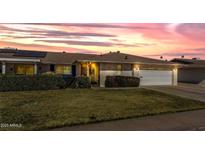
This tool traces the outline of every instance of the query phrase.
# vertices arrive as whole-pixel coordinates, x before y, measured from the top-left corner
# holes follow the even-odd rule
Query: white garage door
[[[141,78],[140,85],[172,85],[172,71],[158,70],[140,70],[140,74],[139,72]]]

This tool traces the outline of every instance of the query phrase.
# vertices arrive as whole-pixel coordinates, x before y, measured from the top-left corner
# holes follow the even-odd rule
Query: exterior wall
[[[178,81],[181,82],[194,83],[198,83],[204,80],[205,80],[205,68],[180,68],[178,71]]]
[[[100,65],[100,69],[103,70],[117,70],[117,65],[119,65],[119,64],[105,63],[101,63]]]
[[[146,64],[142,64],[140,65],[139,66],[140,70],[172,70],[176,67],[175,66],[165,65],[156,65]]]
[[[76,65],[76,76],[80,76],[81,74],[81,65],[82,64],[78,63]]]
[[[172,76],[172,85],[176,85],[174,86],[178,85],[178,69],[173,69]]]
[[[40,74],[48,72],[50,72],[50,64],[39,64],[38,67],[38,71],[36,71]]]
[[[6,74],[15,74],[15,71],[14,64],[8,63],[6,63]]]
[[[126,76],[133,76],[133,71],[132,70],[130,71],[121,71],[121,74],[119,75]]]
[[[132,71],[132,64],[122,64],[122,71]]]
[[[119,65],[121,66],[121,70],[124,71],[129,71],[127,70],[131,71],[132,69],[132,64],[127,64],[113,63],[103,63],[99,64],[101,65],[101,70],[118,70],[119,72],[119,67],[118,69]]]
[[[0,63],[0,74],[2,74],[2,63]]]

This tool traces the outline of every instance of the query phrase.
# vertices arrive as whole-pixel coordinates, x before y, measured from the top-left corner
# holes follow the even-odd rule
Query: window
[[[132,65],[130,64],[122,64],[122,70],[125,71],[131,71],[132,69]]]
[[[53,72],[55,71],[55,66],[56,65],[52,64],[50,66],[50,71]]]
[[[84,63],[82,64],[81,65],[81,75],[83,76],[87,76],[87,65],[88,64]]]
[[[122,70],[122,65],[120,64],[117,65],[117,70],[120,71]]]
[[[56,71],[55,69],[56,73],[57,74],[71,74],[71,66],[65,65],[56,65]]]
[[[40,66],[37,68],[40,70],[42,70],[42,67]]]
[[[16,64],[15,67],[15,73],[21,75],[27,75],[28,74],[29,75],[34,74],[34,66],[31,64]]]
[[[0,64],[0,73],[2,73],[2,64]]]

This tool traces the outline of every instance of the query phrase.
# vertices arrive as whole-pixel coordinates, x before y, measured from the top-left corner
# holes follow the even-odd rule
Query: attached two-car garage
[[[130,76],[135,75],[133,76],[140,77],[140,84],[141,86],[146,85],[176,85],[177,83],[177,70],[173,70],[169,69],[171,70],[134,70],[134,73],[131,72],[133,71],[126,71],[126,73],[125,73],[122,71],[100,71],[100,86],[103,87],[105,82],[106,76],[110,75],[111,76],[115,75]],[[125,75],[126,74],[128,75]]]
[[[140,85],[177,85],[177,71],[178,65],[174,63],[166,61],[154,59],[143,57],[117,52],[112,52],[100,56],[94,61],[98,63],[99,67],[99,76],[100,86],[104,88],[105,84],[106,76],[135,76],[140,78]]]

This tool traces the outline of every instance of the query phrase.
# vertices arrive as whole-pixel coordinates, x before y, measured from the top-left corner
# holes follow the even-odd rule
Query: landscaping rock
[[[205,80],[204,80],[200,82],[199,85],[203,87],[205,87]]]

